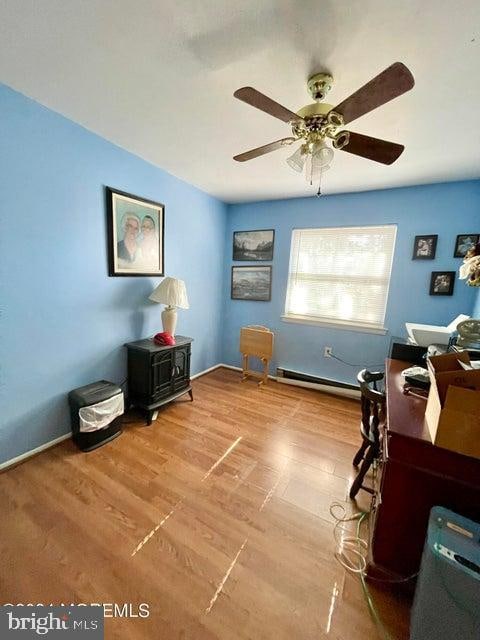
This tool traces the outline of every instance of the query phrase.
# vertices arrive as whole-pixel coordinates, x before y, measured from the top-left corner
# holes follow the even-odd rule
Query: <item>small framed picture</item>
[[[453,295],[454,286],[456,273],[455,271],[449,271],[445,272],[432,272],[431,276],[430,287],[430,295],[440,296],[441,295],[449,296]]]
[[[422,259],[425,260],[431,260],[435,258],[438,235],[420,235],[415,237],[413,255],[412,260],[418,260]]]
[[[231,298],[235,300],[266,301],[270,301],[271,297],[272,266],[232,266],[231,279]]]
[[[233,234],[233,261],[273,261],[274,237],[274,229],[269,230],[235,231]]]
[[[127,193],[106,187],[109,270],[109,276],[164,276],[164,205]]]
[[[480,238],[479,234],[465,234],[461,235],[458,235],[456,239],[454,254],[454,257],[460,258],[464,258],[468,250],[474,247],[478,244]]]

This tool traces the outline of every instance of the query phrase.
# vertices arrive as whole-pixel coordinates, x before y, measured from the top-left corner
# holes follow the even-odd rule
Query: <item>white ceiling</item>
[[[403,61],[415,75],[416,87],[407,94],[354,122],[350,129],[405,144],[406,150],[395,165],[388,167],[337,151],[332,169],[325,175],[324,193],[336,193],[480,177],[480,2],[476,0],[349,0],[103,0],[2,0],[0,4],[0,81],[16,89],[138,155],[227,202],[309,195],[313,190],[283,162],[292,150],[284,149],[240,165],[231,159],[235,154],[290,134],[288,125],[232,98],[234,89],[249,84],[294,110],[311,101],[306,91],[306,78],[314,71],[329,70],[336,81],[328,100],[336,104],[394,61]]]

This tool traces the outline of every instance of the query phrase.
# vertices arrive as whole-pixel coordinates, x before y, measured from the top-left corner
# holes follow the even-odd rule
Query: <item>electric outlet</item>
[[[332,347],[326,346],[324,349],[324,357],[328,358],[332,357],[333,350]]]

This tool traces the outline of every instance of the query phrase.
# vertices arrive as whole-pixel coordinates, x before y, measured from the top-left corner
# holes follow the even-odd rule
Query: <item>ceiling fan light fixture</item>
[[[333,149],[327,145],[324,139],[323,139],[318,142],[315,142],[310,145],[311,150],[307,158],[307,161],[305,167],[305,176],[307,183],[311,186],[318,185],[317,196],[321,196],[321,186],[323,174],[330,168],[334,155]]]
[[[317,166],[324,169],[328,169],[332,162],[334,155],[333,149],[326,144],[325,140],[323,140],[315,144],[312,151],[312,159]]]
[[[301,145],[293,154],[286,159],[287,164],[293,169],[299,173],[303,171],[307,157],[307,153],[305,147],[305,145]]]
[[[330,168],[334,154],[333,150],[322,140],[322,142],[313,143],[311,152],[308,156],[305,168],[305,177],[307,182],[311,185],[315,183],[320,183],[322,174]]]

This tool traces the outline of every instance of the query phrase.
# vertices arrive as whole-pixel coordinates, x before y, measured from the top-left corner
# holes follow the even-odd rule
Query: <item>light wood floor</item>
[[[371,619],[357,578],[347,574],[334,559],[333,523],[328,511],[332,500],[346,501],[348,508],[357,508],[347,500],[352,458],[358,444],[359,403],[272,382],[260,391],[255,382],[239,383],[239,373],[222,368],[193,382],[195,402],[179,401],[165,408],[150,428],[135,414],[127,416],[123,436],[90,454],[81,453],[68,441],[0,475],[0,602],[47,603],[95,602],[110,603],[149,603],[150,618],[106,619],[106,638],[145,639],[370,640],[382,638]],[[393,639],[408,639],[408,605],[395,595],[372,588],[375,603]],[[369,506],[366,494],[360,506]]]

